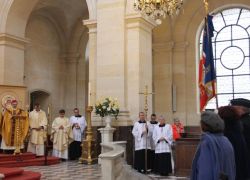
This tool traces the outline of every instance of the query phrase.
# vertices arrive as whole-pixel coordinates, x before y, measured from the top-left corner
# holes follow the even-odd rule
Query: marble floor
[[[48,166],[32,166],[23,168],[26,170],[29,170],[37,172],[41,172],[42,176],[41,180],[92,180],[101,180],[101,169],[100,165],[91,165],[79,164],[78,161],[67,161],[59,164]],[[187,180],[187,178],[183,178],[172,176],[165,177],[152,174],[149,174],[150,179],[155,180]],[[137,173],[136,170],[135,173]]]

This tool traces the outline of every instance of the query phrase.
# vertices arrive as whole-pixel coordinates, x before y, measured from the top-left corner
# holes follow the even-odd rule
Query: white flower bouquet
[[[102,98],[102,99],[96,102],[95,107],[95,112],[96,114],[102,116],[100,117],[104,117],[110,115],[116,116],[115,117],[116,119],[119,113],[119,105],[117,99],[109,97],[105,97],[107,98]]]

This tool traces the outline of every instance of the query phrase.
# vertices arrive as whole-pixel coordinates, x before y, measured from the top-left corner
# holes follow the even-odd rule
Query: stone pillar
[[[97,52],[96,75],[97,83],[96,94],[97,98],[104,97],[116,97],[119,102],[121,110],[127,110],[126,96],[125,87],[126,89],[125,76],[125,26],[125,14],[126,0],[98,0],[97,3],[97,20],[98,24],[97,29]]]
[[[181,119],[186,120],[186,122],[184,122],[185,125],[189,125],[187,123],[187,108],[189,105],[189,101],[187,101],[187,83],[191,83],[186,81],[187,77],[187,71],[186,73],[187,68],[186,64],[187,64],[186,50],[188,45],[188,42],[184,41],[182,42],[175,42],[173,52],[173,60],[174,58],[173,65],[173,82],[176,86],[176,92],[177,98],[176,96],[177,104],[177,110],[175,114],[175,116],[180,118]]]
[[[24,55],[25,45],[30,42],[28,41],[30,40],[20,37],[15,36],[8,34],[3,34],[5,33],[1,34],[0,35],[0,84],[7,85],[18,85],[23,86],[24,84]]]
[[[72,114],[72,112],[73,108],[77,107],[82,111],[82,109],[85,109],[85,105],[84,107],[78,107],[78,85],[79,87],[78,76],[78,67],[80,56],[80,54],[78,53],[67,53],[63,55],[62,58],[64,61],[65,70],[64,79],[63,77],[65,84],[64,86],[65,90],[64,107],[67,113]]]
[[[154,61],[153,65],[154,83],[154,89],[155,95],[153,99],[154,99],[154,108],[158,111],[155,113],[159,114],[164,115],[166,119],[169,123],[172,123],[172,115],[174,111],[176,111],[175,107],[173,107],[175,99],[173,97],[172,91],[172,87],[176,85],[173,84],[172,76],[173,72],[172,73],[173,60],[172,55],[173,57],[173,52],[174,42],[170,41],[171,42],[163,43],[154,43],[153,46],[153,57]]]
[[[100,131],[101,135],[101,137],[102,141],[101,141],[102,143],[113,142],[113,134],[115,130],[115,128],[110,127],[112,128],[106,127],[104,128],[97,129]]]
[[[131,13],[127,15],[126,3],[129,3],[125,0],[99,0],[97,3],[97,24],[95,33],[90,34],[90,57],[92,52],[96,52],[96,58],[90,59],[89,80],[95,83],[91,88],[95,95],[91,97],[91,102],[95,102],[98,98],[111,96],[118,99],[120,106],[120,115],[118,116],[118,120],[113,121],[112,125],[123,126],[130,125],[132,124],[131,120],[137,120],[139,111],[144,111],[144,96],[139,94],[139,92],[143,92],[147,84],[149,92],[152,92],[152,30],[155,24],[138,14]],[[152,94],[148,97],[149,115],[152,111]],[[92,115],[94,121],[93,125],[100,125],[101,119]],[[93,24],[88,20],[83,23],[88,26],[88,28],[93,30]],[[93,42],[95,38],[96,45],[95,48],[91,46]],[[91,52],[91,47],[94,50]]]
[[[138,93],[144,91],[146,84],[148,87],[148,91],[152,93],[152,30],[155,26],[154,23],[139,15],[127,15],[126,20],[126,38],[127,36],[126,45],[126,83],[127,91],[126,95],[129,106],[128,108],[130,112],[131,117],[133,120],[137,120],[139,111],[144,111],[144,96]],[[152,95],[148,95],[148,118],[152,112]]]

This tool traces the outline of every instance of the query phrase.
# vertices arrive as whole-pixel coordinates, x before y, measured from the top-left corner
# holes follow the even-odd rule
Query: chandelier
[[[141,13],[153,18],[157,24],[161,24],[161,20],[162,18],[166,18],[167,14],[169,16],[173,16],[173,15],[178,13],[180,9],[183,4],[183,0],[135,0],[134,3],[134,9],[141,12]]]

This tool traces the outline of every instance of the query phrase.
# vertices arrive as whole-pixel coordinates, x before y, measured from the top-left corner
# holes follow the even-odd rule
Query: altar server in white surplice
[[[45,112],[40,109],[40,106],[37,102],[34,107],[34,110],[29,113],[29,118],[30,134],[30,138],[27,151],[35,154],[38,156],[43,156],[44,154],[44,143],[47,137],[47,132],[46,134],[47,126],[47,118]]]
[[[84,131],[86,127],[86,121],[84,117],[79,114],[79,110],[80,109],[76,108],[74,110],[74,116],[71,116],[70,118],[70,122],[73,133],[73,141],[69,146],[69,158],[70,160],[74,160],[80,157],[81,155],[81,142],[83,138],[84,134]]]
[[[150,133],[148,130],[148,124],[145,119],[145,114],[142,112],[140,112],[139,115],[139,121],[135,122],[132,132],[132,133],[134,137],[135,145],[135,147],[134,168],[140,172],[145,173],[145,151],[148,158],[149,156],[149,151],[151,147],[150,146]],[[149,160],[147,163],[147,167],[149,167]],[[147,153],[146,150],[146,140],[147,142]]]
[[[51,141],[52,139],[53,145],[53,156],[55,156],[60,158],[63,160],[69,159],[68,158],[68,146],[70,142],[71,139],[73,138],[72,131],[69,120],[67,117],[64,117],[65,113],[65,109],[64,111],[63,109],[59,111],[59,114],[60,116],[56,118],[55,119],[52,124]]]
[[[158,126],[158,124],[156,114],[152,114],[151,117],[151,119],[149,123],[148,127],[150,134],[150,145],[151,149],[149,151],[149,160],[148,158],[149,164],[148,169],[152,171],[153,173],[154,171],[154,167],[155,151],[155,144],[153,138],[153,132],[156,126]]]
[[[160,116],[158,120],[159,120],[159,125],[155,127],[153,134],[153,137],[155,145],[155,165],[154,163],[155,172],[165,176],[172,172],[171,157],[171,147],[173,140],[173,136],[172,129],[171,125],[167,124],[165,124],[165,120],[163,116]]]

